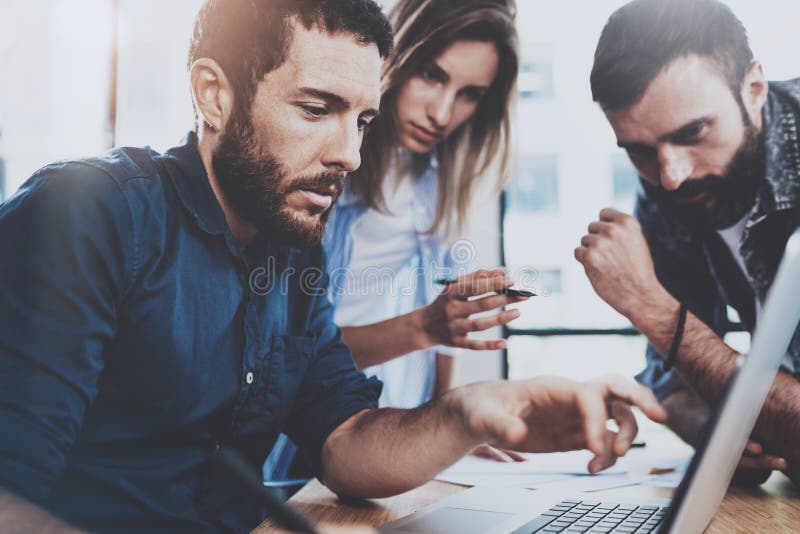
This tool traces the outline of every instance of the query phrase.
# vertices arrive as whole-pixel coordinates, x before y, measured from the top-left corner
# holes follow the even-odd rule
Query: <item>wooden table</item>
[[[343,502],[314,479],[291,499],[296,508],[316,522],[334,525],[351,525],[378,526],[400,518],[466,488],[462,486],[435,481],[430,482],[414,490],[391,498],[359,501]],[[783,474],[775,474],[760,488],[747,490],[738,488],[730,489],[706,532],[710,534],[800,532],[800,494]],[[649,488],[635,487],[591,493],[593,498],[608,499],[643,498],[647,496],[668,497],[672,491],[664,488]],[[276,531],[267,520],[255,530],[253,534],[264,534]]]
[[[391,498],[367,500],[341,500],[314,479],[289,500],[296,508],[314,521],[334,525],[378,526],[403,517],[421,508],[465,489],[465,487],[436,481],[432,481],[414,490]],[[755,489],[730,488],[706,532],[711,533],[749,533],[800,532],[800,493],[786,476],[776,472],[766,483]],[[668,497],[672,496],[672,489],[639,485],[590,493],[593,499],[604,500],[623,500],[635,498]],[[662,458],[665,450],[673,451],[673,456],[689,457],[691,450],[671,434],[660,434],[648,437],[648,448],[631,452],[644,458],[655,455]],[[252,532],[256,534],[265,534],[275,530],[268,520]]]

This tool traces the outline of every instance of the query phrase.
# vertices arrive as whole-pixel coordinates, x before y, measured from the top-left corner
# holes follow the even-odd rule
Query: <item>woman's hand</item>
[[[506,343],[504,339],[484,340],[476,340],[468,337],[469,332],[482,331],[497,326],[506,324],[520,316],[519,310],[507,310],[486,316],[471,318],[476,314],[499,309],[506,305],[525,301],[528,297],[514,297],[498,293],[514,285],[514,280],[506,275],[503,269],[479,270],[461,277],[446,286],[442,293],[430,305],[415,311],[418,336],[418,345],[425,348],[437,345],[442,345],[465,348],[473,350],[496,350],[506,348]]]

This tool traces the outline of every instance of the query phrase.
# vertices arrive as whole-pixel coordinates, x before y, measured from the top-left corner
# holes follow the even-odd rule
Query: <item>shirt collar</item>
[[[189,132],[183,139],[181,145],[170,149],[164,154],[163,159],[169,170],[169,175],[175,186],[179,198],[186,209],[194,218],[197,224],[206,232],[213,235],[220,235],[230,231],[221,206],[210,184],[207,173],[199,154],[197,143],[197,135],[193,132]]]
[[[798,97],[797,91],[784,91],[783,84],[772,82],[763,114],[763,139],[765,151],[765,175],[764,184],[759,191],[747,227],[755,225],[773,212],[796,207],[800,201],[800,148],[798,144],[798,113],[792,104],[784,100]]]
[[[429,190],[431,181],[438,185],[438,160],[435,152],[429,155],[428,165],[418,176],[414,176],[415,182],[415,188],[424,187]],[[347,176],[343,190],[336,203],[336,207],[348,207],[352,206],[365,208],[367,204],[354,193],[352,186],[352,176]]]

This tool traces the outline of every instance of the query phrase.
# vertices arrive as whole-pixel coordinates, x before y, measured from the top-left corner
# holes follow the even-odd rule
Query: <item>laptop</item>
[[[553,532],[700,533],[705,529],[724,496],[755,423],[800,319],[800,301],[797,297],[800,283],[800,229],[787,242],[783,259],[766,300],[761,321],[753,337],[749,355],[740,358],[718,406],[708,423],[701,440],[683,478],[672,499],[632,500],[628,502],[601,502],[586,495],[558,495],[542,490],[528,490],[520,488],[475,487],[452,496],[380,528],[382,533],[450,533],[527,534],[535,532]]]

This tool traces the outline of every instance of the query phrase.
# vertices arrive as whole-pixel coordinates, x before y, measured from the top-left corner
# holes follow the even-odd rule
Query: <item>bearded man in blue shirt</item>
[[[206,2],[197,18],[188,63],[197,126],[183,144],[160,155],[149,149],[118,148],[103,157],[52,164],[37,172],[0,210],[0,486],[0,524],[41,532],[67,528],[61,520],[91,531],[238,532],[253,529],[264,516],[262,508],[221,472],[214,456],[228,447],[247,457],[256,473],[280,430],[295,441],[324,484],[341,495],[382,498],[418,486],[483,442],[530,452],[588,448],[596,454],[589,467],[593,472],[607,467],[626,452],[637,430],[630,406],[636,404],[655,420],[666,416],[649,391],[631,381],[612,377],[584,384],[558,379],[480,383],[457,389],[415,410],[376,409],[381,383],[357,372],[329,310],[320,244],[329,210],[342,188],[345,174],[358,168],[362,133],[378,112],[381,62],[392,46],[390,26],[372,0],[218,0]],[[447,287],[464,295],[490,292],[506,283],[504,276],[474,275]],[[616,419],[619,431],[608,430],[606,420]]]

